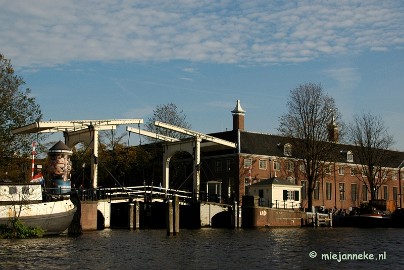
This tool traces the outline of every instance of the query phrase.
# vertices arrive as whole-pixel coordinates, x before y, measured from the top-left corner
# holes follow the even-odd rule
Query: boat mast
[[[32,164],[31,169],[31,180],[33,179],[35,170],[35,162],[36,148],[36,144],[35,140],[32,144],[32,159],[31,166]]]

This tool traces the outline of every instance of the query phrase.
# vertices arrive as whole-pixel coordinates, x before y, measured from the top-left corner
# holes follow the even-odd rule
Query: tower
[[[233,130],[244,130],[244,122],[245,110],[243,110],[240,104],[240,100],[237,100],[236,107],[231,111],[233,116]]]
[[[333,115],[331,123],[328,126],[328,140],[331,142],[338,143],[339,139],[339,133],[337,124],[336,124],[334,116]]]

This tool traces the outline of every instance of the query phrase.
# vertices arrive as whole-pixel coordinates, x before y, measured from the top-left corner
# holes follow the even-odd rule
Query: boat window
[[[22,189],[22,193],[25,194],[29,194],[30,193],[29,190],[29,186],[23,186]]]
[[[16,194],[17,192],[17,187],[15,186],[10,186],[9,189],[9,194]]]

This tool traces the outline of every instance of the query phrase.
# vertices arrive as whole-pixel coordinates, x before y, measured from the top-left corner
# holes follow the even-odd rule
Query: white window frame
[[[259,162],[259,169],[263,170],[267,170],[267,163],[268,163],[266,159],[260,159]]]
[[[340,175],[345,175],[345,167],[341,165],[340,165],[338,169],[339,176]]]
[[[346,158],[347,162],[353,162],[354,161],[353,156],[353,152],[351,151],[347,151]]]
[[[244,165],[243,163],[244,167],[245,168],[252,168],[252,159],[250,158],[245,158],[244,161]]]
[[[287,171],[292,172],[294,171],[294,163],[292,161],[288,161],[287,164]]]
[[[292,145],[290,143],[286,143],[284,146],[284,155],[287,156],[292,156]]]

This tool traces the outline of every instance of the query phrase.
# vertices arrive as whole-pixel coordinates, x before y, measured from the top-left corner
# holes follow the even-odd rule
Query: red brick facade
[[[244,116],[245,112],[241,107],[238,99],[236,107],[232,112],[233,118],[233,130],[212,135],[238,144],[236,151],[232,150],[218,152],[204,153],[203,161],[203,168],[207,171],[211,172],[210,175],[202,175],[202,182],[214,179],[222,182],[222,192],[221,197],[224,201],[234,199],[241,201],[242,196],[248,194],[248,186],[264,179],[275,177],[288,180],[302,186],[302,207],[306,208],[308,204],[307,199],[307,180],[301,168],[302,161],[293,157],[292,150],[293,146],[289,143],[289,139],[281,136],[267,134],[255,133],[244,131]],[[365,177],[361,175],[360,165],[355,164],[356,158],[354,158],[355,153],[350,151],[355,147],[350,145],[338,144],[338,129],[333,121],[329,128],[330,143],[334,144],[337,153],[335,161],[326,164],[323,169],[323,176],[317,181],[313,196],[313,206],[323,206],[327,208],[348,209],[352,207],[359,207],[361,203],[370,200],[371,196],[364,185]],[[404,205],[403,199],[401,195],[404,191],[404,169],[401,169],[401,175],[398,169],[400,163],[404,158],[404,152],[394,152],[398,163],[395,167],[383,168],[387,179],[377,192],[377,199],[386,200],[388,208],[392,210],[395,206],[399,207]]]

